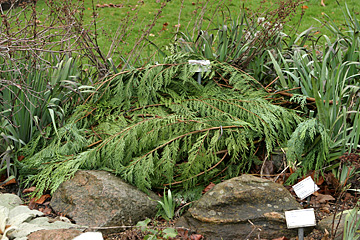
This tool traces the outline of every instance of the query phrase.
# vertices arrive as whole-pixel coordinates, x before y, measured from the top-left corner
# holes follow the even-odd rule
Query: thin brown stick
[[[279,76],[277,77],[264,88],[266,89],[279,79]]]

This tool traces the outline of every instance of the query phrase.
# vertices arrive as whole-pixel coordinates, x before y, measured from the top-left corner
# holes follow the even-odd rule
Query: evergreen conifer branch
[[[289,166],[296,170],[295,174],[292,174],[288,180],[288,182],[292,182],[296,180],[300,176],[306,174],[310,170],[320,170],[326,163],[329,159],[329,147],[331,144],[331,139],[325,127],[320,123],[318,119],[314,118],[301,122],[295,130],[291,136],[287,144],[288,150],[286,154],[287,159]],[[296,166],[301,164],[301,167]]]
[[[265,99],[267,92],[254,80],[242,72],[226,64],[213,62],[210,72],[203,73],[202,86],[196,82],[195,67],[186,63],[191,56],[181,54],[170,57],[165,64],[135,69],[117,74],[102,82],[97,89],[98,94],[87,100],[86,104],[80,106],[62,129],[60,137],[53,136],[52,142],[44,149],[39,142],[35,144],[40,148],[38,152],[27,157],[22,163],[24,172],[34,173],[28,179],[38,185],[39,191],[50,188],[53,192],[61,182],[69,178],[79,169],[104,169],[120,176],[128,182],[133,184],[144,190],[174,184],[189,189],[198,184],[206,183],[211,179],[223,176],[229,178],[248,171],[256,157],[255,150],[258,145],[264,143],[269,153],[278,142],[284,143],[301,120],[293,111],[272,104]],[[221,157],[218,153],[225,153]]]

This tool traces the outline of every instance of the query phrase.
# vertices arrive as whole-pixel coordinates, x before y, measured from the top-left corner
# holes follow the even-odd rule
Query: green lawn
[[[104,0],[98,1],[94,0],[94,4],[97,15],[97,25],[99,30],[98,39],[99,45],[106,54],[110,46],[111,40],[120,24],[128,25],[128,29],[133,28],[127,37],[114,52],[114,58],[118,58],[119,54],[125,55],[132,50],[137,38],[143,34],[149,27],[153,23],[154,17],[158,12],[163,1],[154,0],[148,1],[126,0],[111,0],[111,4],[121,4],[122,7],[95,7],[102,6],[111,5],[110,2]],[[180,19],[179,14],[181,7],[181,0],[174,0],[167,2],[154,26],[150,32],[148,39],[158,46],[163,46],[172,41],[177,28],[178,23],[180,23],[180,31],[186,31],[192,26],[189,22],[193,23],[195,18],[199,15],[204,2],[184,0],[184,3]],[[304,15],[298,32],[302,32],[312,26],[318,28],[320,33],[329,34],[326,30],[321,28],[321,24],[313,19],[325,20],[326,15],[330,16],[339,27],[344,20],[343,12],[345,6],[344,1],[340,0],[340,7],[335,0],[325,0],[326,6],[324,7],[320,5],[320,0],[310,0],[299,6],[296,14],[291,20],[285,28],[285,32],[293,28],[300,19],[301,11],[304,10]],[[244,8],[258,12],[258,16],[270,9],[277,7],[279,1],[271,0],[224,0],[221,5],[224,11],[230,11],[232,17],[236,17]],[[90,23],[93,19],[93,9],[91,0],[85,0],[85,10],[84,21]],[[348,0],[347,5],[355,14],[359,14],[360,8],[359,0]],[[211,18],[219,1],[210,1],[208,9],[205,14],[205,17]],[[38,1],[38,9],[46,9],[45,1]],[[125,19],[130,19],[130,23],[125,24]],[[136,21],[131,20],[136,16]]]

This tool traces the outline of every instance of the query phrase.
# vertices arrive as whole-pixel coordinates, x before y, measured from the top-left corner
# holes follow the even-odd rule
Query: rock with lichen
[[[244,175],[223,182],[218,184],[199,199],[177,223],[177,227],[185,227],[203,235],[208,239],[251,239],[260,235],[261,238],[269,238],[271,239],[284,236],[289,237],[297,235],[297,229],[287,229],[284,212],[290,210],[301,209],[302,207],[287,190],[281,185],[268,180],[244,174]]]

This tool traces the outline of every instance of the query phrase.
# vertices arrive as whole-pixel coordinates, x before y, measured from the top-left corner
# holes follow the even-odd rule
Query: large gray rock
[[[126,183],[116,176],[105,171],[78,171],[72,179],[61,184],[54,194],[51,201],[51,205],[55,211],[60,212],[67,215],[74,220],[77,224],[92,227],[106,227],[126,225],[134,225],[138,222],[147,218],[151,218],[155,216],[157,211],[157,202],[149,199],[150,198],[158,201],[159,197],[150,191],[149,196],[135,187]],[[115,229],[112,231],[120,231],[123,229]],[[111,230],[101,232],[111,232]]]
[[[185,227],[205,236],[208,239],[221,239],[225,240],[253,238],[260,234],[260,238],[267,238],[271,239],[284,236],[288,237],[293,237],[297,236],[297,229],[287,229],[284,212],[290,210],[301,209],[301,206],[283,186],[265,179],[258,178],[250,175],[242,175],[242,176],[225,181],[217,185],[209,191],[190,208],[187,214],[180,218],[175,226],[180,227]]]

